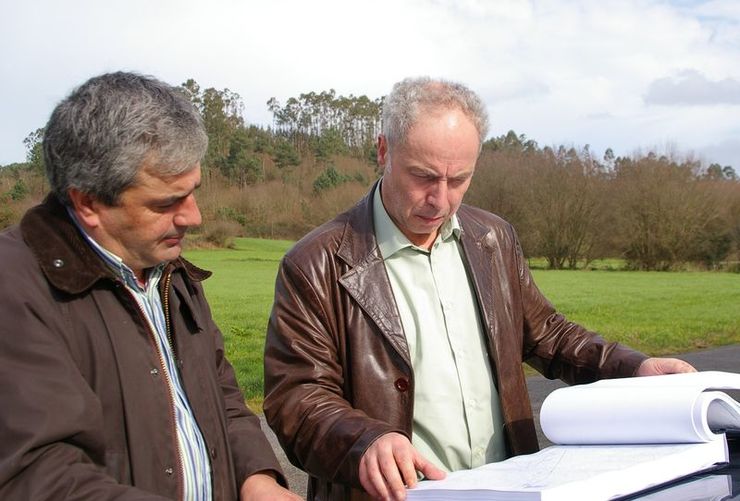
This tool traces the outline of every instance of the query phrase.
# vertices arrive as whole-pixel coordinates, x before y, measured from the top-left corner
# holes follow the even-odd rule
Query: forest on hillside
[[[586,145],[542,145],[520,133],[512,132],[485,141],[474,179],[465,201],[501,215],[516,227],[526,256],[544,257],[550,268],[577,268],[599,258],[623,258],[629,268],[645,270],[681,269],[687,265],[740,272],[740,179],[732,166],[708,165],[680,152],[646,151],[623,157],[608,151],[597,159]],[[381,174],[376,167],[374,145],[380,130],[381,98],[337,95],[334,90],[305,93],[282,102],[272,97],[266,104],[274,119],[269,127],[251,126],[244,118],[241,97],[228,89],[203,88],[191,78],[180,87],[202,114],[210,141],[203,165],[203,183],[197,195],[204,219],[192,242],[211,245],[227,245],[233,236],[296,239],[357,202]],[[0,168],[0,229],[16,223],[28,207],[40,202],[47,190],[41,149],[42,127],[25,138],[27,161]]]

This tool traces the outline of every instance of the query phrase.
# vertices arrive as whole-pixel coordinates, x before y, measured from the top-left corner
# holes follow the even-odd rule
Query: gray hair
[[[108,205],[117,205],[122,192],[134,184],[136,175],[144,163],[155,169],[154,173],[163,176],[180,174],[193,168],[202,160],[207,148],[208,140],[201,117],[188,99],[175,88],[154,78],[126,72],[116,72],[93,77],[76,89],[55,108],[45,128],[43,143],[45,165],[52,192],[64,203],[69,205],[68,189],[73,188],[93,196]]]
[[[407,78],[395,84],[390,94],[385,97],[383,105],[382,118],[382,132],[389,146],[400,144],[404,142],[409,131],[417,121],[420,113],[424,109],[443,109],[456,108],[460,110],[472,121],[478,132],[481,146],[487,135],[488,131],[488,116],[485,106],[479,96],[463,84],[427,77]]]

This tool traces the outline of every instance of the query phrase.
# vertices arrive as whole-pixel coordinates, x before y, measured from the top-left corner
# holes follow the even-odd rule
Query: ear
[[[386,137],[382,134],[378,136],[377,145],[377,161],[378,167],[381,172],[384,172],[389,160],[388,155],[390,154]]]
[[[73,188],[68,189],[68,196],[71,202],[73,210],[78,220],[87,228],[95,228],[99,226],[100,220],[99,210],[101,203],[93,196]]]

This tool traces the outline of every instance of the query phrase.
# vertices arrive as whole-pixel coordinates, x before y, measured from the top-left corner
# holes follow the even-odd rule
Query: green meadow
[[[534,269],[533,273],[538,286],[557,308],[571,319],[599,332],[608,339],[621,342],[652,355],[673,354],[740,342],[740,274],[711,272],[555,271]],[[199,266],[212,271],[213,275],[204,285],[215,319],[225,336],[227,353],[247,399],[253,408],[260,408],[262,398],[262,356],[265,330],[273,298],[273,287],[279,260],[293,242],[282,241],[240,238],[233,249],[192,249],[185,252],[186,257]]]

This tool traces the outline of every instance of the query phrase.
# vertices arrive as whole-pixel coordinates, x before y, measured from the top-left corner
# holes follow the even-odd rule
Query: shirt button
[[[397,379],[394,383],[395,388],[399,391],[403,392],[407,391],[409,386],[409,382],[407,378],[402,377]]]
[[[169,467],[164,470],[167,475],[169,476],[173,475],[174,471],[175,470],[171,467]]]

